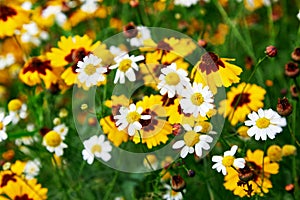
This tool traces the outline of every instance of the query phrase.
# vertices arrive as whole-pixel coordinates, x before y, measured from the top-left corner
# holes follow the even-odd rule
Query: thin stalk
[[[110,183],[107,189],[107,193],[106,191],[104,198],[102,199],[105,200],[111,199],[110,197],[112,193],[112,191],[114,187],[116,182],[119,175],[119,171],[116,171],[112,181]]]

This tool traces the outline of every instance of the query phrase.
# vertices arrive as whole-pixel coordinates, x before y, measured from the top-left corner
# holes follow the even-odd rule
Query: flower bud
[[[265,52],[267,56],[271,57],[275,57],[277,54],[277,48],[275,46],[269,45],[271,46],[266,47],[266,51]]]
[[[300,61],[300,47],[296,47],[298,48],[295,48],[291,55],[292,59],[296,61]]]
[[[278,99],[277,108],[277,112],[282,116],[288,116],[292,113],[293,109],[292,105],[291,105],[286,97],[285,97],[281,99],[279,97]]]
[[[289,184],[285,186],[285,190],[288,192],[293,192],[295,187],[294,188],[294,184]]]
[[[297,85],[292,85],[290,88],[291,95],[292,97],[297,99],[299,95],[299,92],[296,86]]]
[[[130,2],[129,3],[132,8],[134,8],[138,6],[139,4],[139,0],[130,0]]]
[[[126,26],[123,27],[123,33],[126,38],[133,38],[137,36],[138,32],[137,28],[133,22],[128,23]]]
[[[280,146],[276,145],[271,145],[267,150],[267,154],[270,160],[271,161],[272,161],[276,162],[281,161],[282,157],[282,150]]]
[[[295,155],[297,150],[295,146],[293,145],[284,145],[282,148],[282,155],[285,156]]]
[[[11,149],[3,153],[2,154],[2,158],[7,161],[9,161],[13,159],[15,155],[15,154],[14,150]]]
[[[204,40],[203,39],[199,39],[198,41],[198,45],[204,48],[208,47],[207,46],[207,42]]]
[[[293,78],[298,76],[300,71],[300,70],[297,63],[290,62],[286,64],[285,67],[285,74],[289,77]]]
[[[195,171],[190,169],[190,170],[187,171],[188,176],[190,177],[194,177],[195,175]]]
[[[171,186],[173,190],[177,192],[181,191],[185,188],[186,184],[183,178],[179,175],[174,175],[173,177],[172,175],[171,182]]]

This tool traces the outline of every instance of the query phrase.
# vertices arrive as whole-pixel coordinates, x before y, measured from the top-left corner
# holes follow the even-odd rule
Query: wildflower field
[[[172,200],[189,199],[204,200],[245,199],[300,200],[300,157],[296,150],[300,148],[299,102],[300,80],[300,1],[296,0],[74,0],[0,0],[0,193],[0,200],[65,200],[99,199],[104,200],[165,199]]]

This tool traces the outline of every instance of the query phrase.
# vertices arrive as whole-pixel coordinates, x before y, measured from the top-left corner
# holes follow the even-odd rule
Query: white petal
[[[182,148],[185,144],[184,140],[180,140],[176,142],[175,142],[172,147],[174,149],[178,149]]]

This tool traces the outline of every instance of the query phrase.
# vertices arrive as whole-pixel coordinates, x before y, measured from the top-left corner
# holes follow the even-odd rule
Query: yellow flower
[[[296,154],[297,150],[296,146],[292,145],[284,145],[282,148],[282,152],[283,156],[297,155]]]
[[[228,92],[227,93],[227,99],[220,102],[220,107],[218,111],[219,113],[224,115],[224,117],[228,117],[229,120],[233,126],[237,124],[239,122],[244,122],[246,118],[247,115],[252,111],[256,111],[260,108],[262,108],[264,104],[263,105],[264,96],[266,93],[265,89],[261,87],[254,84],[247,84],[246,88],[243,90],[244,86],[245,88],[246,83],[241,83],[236,87],[232,87],[230,91]],[[242,93],[241,98],[240,95],[243,91],[243,95]],[[236,110],[235,108],[236,105]]]
[[[191,78],[195,80],[193,82],[202,83],[209,86],[210,90],[215,94],[217,91],[217,87],[228,87],[232,85],[232,83],[238,83],[240,80],[239,75],[241,74],[242,70],[241,68],[235,65],[228,62],[229,61],[234,61],[234,59],[224,58],[219,58],[219,56],[214,53],[210,52],[208,52],[203,54],[192,70],[191,74]]]
[[[95,44],[91,44],[94,42],[86,35],[82,36],[75,35],[77,36],[71,37],[71,36],[67,38],[63,36],[61,38],[59,42],[58,43],[58,48],[53,48],[52,47],[51,52],[47,53],[47,56],[49,60],[50,59],[52,67],[63,67],[68,66],[62,74],[61,76],[62,78],[68,86],[72,85],[77,82],[77,72],[75,71],[77,68],[77,62],[79,61],[83,61],[83,58],[87,55],[93,51],[99,46],[100,42],[96,42]]]
[[[282,157],[282,150],[280,146],[276,145],[271,145],[267,150],[267,154],[271,161],[275,162],[280,161],[281,161]]]
[[[165,108],[163,107],[162,96],[158,95],[151,95],[150,97],[146,96],[144,97],[142,101],[137,102],[136,105],[138,107],[142,107],[145,112],[141,114],[151,115],[151,119],[147,120],[142,120],[141,123],[143,127],[140,131],[142,142],[142,143],[146,143],[148,148],[151,149],[151,148],[161,144],[161,143],[165,144],[168,140],[168,135],[173,133],[172,132],[172,128],[171,124],[166,121],[167,114]],[[133,140],[136,144],[141,142],[140,141],[140,137],[138,134],[134,135]]]
[[[251,175],[247,177],[248,184],[252,186],[253,191],[251,192],[251,196],[258,194],[262,197],[264,193],[268,193],[270,188],[272,188],[272,183],[269,179],[271,174],[277,174],[279,171],[279,167],[278,163],[271,162],[269,157],[267,156],[264,157],[264,152],[261,150],[256,150],[253,152],[249,149],[245,158],[246,162],[246,166],[247,166]],[[228,174],[224,178],[224,182],[225,180],[224,186],[227,190],[231,190],[236,195],[242,197],[247,196],[247,192],[244,189],[248,190],[248,187],[245,185],[237,184],[242,182],[239,176],[245,178],[245,174],[239,175],[237,171],[232,168],[228,168]],[[263,191],[262,193],[261,188]]]
[[[16,5],[10,4],[5,4],[1,3],[0,6],[0,28],[1,26],[0,33],[0,38],[3,38],[7,36],[11,36],[16,32],[14,31],[22,27],[22,25],[28,22],[29,20],[29,16],[27,12],[20,7]]]
[[[30,86],[33,86],[39,84],[44,83],[46,88],[50,88],[51,84],[56,84],[59,78],[59,73],[64,69],[62,68],[57,68],[54,70],[52,66],[50,64],[50,60],[48,60],[43,56],[38,56],[40,57],[35,57],[26,62],[19,74],[19,77],[21,81]]]
[[[207,31],[204,34],[203,39],[207,42],[212,44],[213,45],[220,45],[224,43],[227,35],[229,31],[229,27],[225,24],[222,24],[222,23],[218,25],[217,30],[215,30],[211,35],[211,26],[208,25],[207,27]]]
[[[257,9],[262,7],[263,5],[264,7],[264,0],[254,0],[248,1],[250,0],[244,0],[244,2],[245,8],[251,11],[253,11]]]

